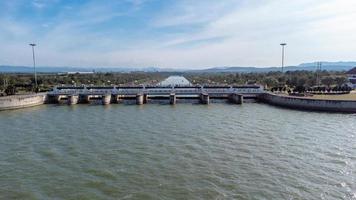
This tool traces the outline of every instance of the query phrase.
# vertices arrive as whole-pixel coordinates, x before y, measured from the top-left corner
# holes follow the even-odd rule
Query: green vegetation
[[[38,79],[39,91],[48,91],[54,86],[63,84],[68,85],[80,85],[84,84],[89,85],[139,85],[143,84],[150,85],[154,85],[170,75],[180,75],[184,76],[192,83],[198,85],[231,85],[254,84],[260,84],[271,90],[294,91],[304,92],[305,91],[332,90],[342,90],[346,88],[340,88],[347,80],[344,72],[339,72],[321,71],[317,74],[311,71],[288,71],[285,73],[278,72],[258,73],[206,73],[184,72],[177,73],[169,72],[150,72],[114,73],[75,74],[38,74]],[[0,74],[0,90],[9,94],[16,92],[26,92],[35,91],[34,84],[34,79],[32,74]]]
[[[106,73],[84,74],[37,74],[38,83],[39,91],[47,91],[51,89],[57,85],[80,85],[84,84],[89,85],[118,85],[125,84],[130,85],[151,84],[155,84],[167,77],[164,73],[151,73],[136,72],[132,73]],[[35,91],[35,83],[34,78],[32,74],[0,74],[0,91],[5,92],[10,89],[15,87],[17,91],[21,93]]]
[[[294,71],[292,72],[288,71],[285,73],[278,72],[258,73],[207,73],[197,74],[199,73],[184,74],[185,77],[193,83],[198,84],[239,84],[251,84],[255,83],[267,86],[267,88],[282,87],[289,86],[287,87],[294,88],[300,86],[307,88],[317,85],[317,81],[319,76],[319,84],[329,86],[341,85],[346,82],[346,75],[342,72],[336,72],[322,71],[317,74],[311,71]]]

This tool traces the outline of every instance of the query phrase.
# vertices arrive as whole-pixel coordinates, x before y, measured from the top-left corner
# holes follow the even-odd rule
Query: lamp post
[[[321,72],[322,62],[317,62],[316,76],[317,78],[316,77],[316,82],[317,86],[320,86],[320,77],[319,73]]]
[[[37,80],[36,68],[35,55],[34,46],[35,48],[36,44],[32,43],[30,44],[28,44],[32,47],[33,61],[34,70],[35,84],[35,89],[37,92],[38,87]]]
[[[280,44],[282,47],[282,74],[284,71],[284,62],[285,50],[285,45],[286,47],[287,43],[282,43]]]

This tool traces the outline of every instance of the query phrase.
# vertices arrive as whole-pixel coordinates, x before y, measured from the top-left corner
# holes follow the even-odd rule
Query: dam
[[[295,109],[334,112],[339,112],[356,113],[356,100],[335,100],[313,99],[306,97],[297,97],[280,94],[275,94],[265,90],[263,86],[255,84],[245,85],[194,85],[182,76],[171,76],[156,85],[116,85],[106,86],[84,85],[77,86],[75,85],[65,85],[55,86],[50,92],[27,95],[17,95],[0,98],[0,110],[15,109],[45,104],[65,104],[69,105],[82,104],[100,104],[104,105],[113,104],[134,104],[141,105],[159,102],[159,103],[175,105],[181,103],[194,103],[207,104],[218,102],[228,102],[232,104],[242,104],[245,102],[261,102],[277,106]]]
[[[104,105],[113,104],[135,104],[139,105],[156,103],[173,105],[181,103],[198,103],[207,105],[211,103],[224,102],[234,104],[242,104],[245,102],[259,102],[281,107],[300,110],[335,112],[352,113],[356,113],[356,100],[335,100],[315,99],[307,97],[297,97],[272,93],[265,90],[262,86],[256,85],[226,86],[132,86],[84,86],[58,86],[53,88],[53,90],[46,93],[42,93],[27,95],[17,95],[0,98],[0,111],[5,110],[29,107],[44,104],[65,104],[69,105],[82,104],[100,104]]]
[[[205,104],[209,104],[213,100],[217,99],[226,100],[232,103],[241,104],[245,101],[252,100],[257,100],[260,95],[264,93],[263,87],[259,85],[243,85],[241,86],[174,86],[170,87],[158,86],[78,86],[57,86],[51,91],[47,93],[47,103],[67,103],[68,105],[72,105],[80,103],[89,103],[93,101],[99,101],[104,105],[115,103],[120,103],[126,100],[132,100],[136,102],[136,104],[140,105],[148,103],[152,100],[166,100],[168,103],[173,105],[177,103],[189,100],[199,100],[200,103]]]

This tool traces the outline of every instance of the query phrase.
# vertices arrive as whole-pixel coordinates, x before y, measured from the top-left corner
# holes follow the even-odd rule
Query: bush
[[[5,89],[4,93],[5,91],[6,95],[15,95],[17,92],[16,87],[12,85],[10,85]]]

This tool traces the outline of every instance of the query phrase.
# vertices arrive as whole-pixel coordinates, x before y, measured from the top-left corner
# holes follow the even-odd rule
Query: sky
[[[32,53],[29,43],[36,43],[36,53],[37,65],[42,66],[123,67],[199,68],[230,66],[249,66],[264,67],[281,65],[281,42],[287,42],[285,65],[297,65],[304,62],[321,61],[349,61],[356,60],[356,0],[350,0],[160,0],[78,0],[74,1],[60,0],[0,0],[0,65],[32,66]]]

